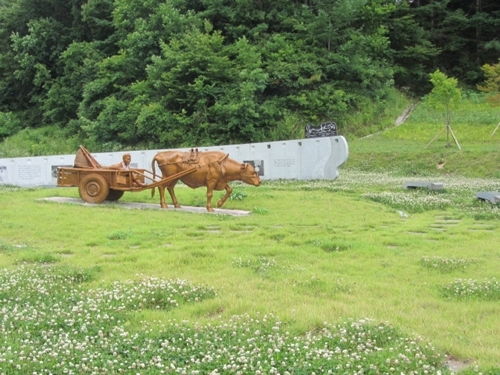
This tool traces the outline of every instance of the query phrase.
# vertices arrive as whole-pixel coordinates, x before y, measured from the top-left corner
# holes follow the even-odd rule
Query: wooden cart
[[[105,200],[112,201],[116,201],[120,199],[126,191],[138,192],[148,189],[153,189],[160,185],[165,184],[195,171],[196,167],[191,168],[171,176],[162,179],[154,176],[152,171],[136,168],[128,170],[119,170],[100,165],[85,147],[81,146],[76,155],[73,167],[58,167],[57,172],[57,187],[78,187],[80,196],[83,201],[90,203],[100,203]],[[141,182],[144,186],[136,186],[134,179]]]

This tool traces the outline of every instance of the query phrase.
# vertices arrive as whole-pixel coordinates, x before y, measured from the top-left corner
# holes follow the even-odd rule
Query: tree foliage
[[[496,33],[500,24],[500,4],[494,0],[417,0],[412,1],[366,0],[311,0],[299,1],[277,0],[144,0],[5,0],[0,3],[0,36],[4,42],[0,46],[0,140],[24,128],[56,126],[92,145],[97,150],[148,147],[173,147],[248,142],[300,137],[304,124],[332,121],[339,123],[362,110],[366,103],[384,103],[393,88],[404,88],[415,95],[427,94],[431,89],[428,74],[438,69],[472,86],[482,82],[489,73],[484,67],[497,61],[500,48]]]
[[[430,81],[433,85],[433,89],[426,98],[428,103],[437,109],[445,109],[447,113],[452,109],[458,106],[462,98],[460,88],[458,88],[458,79],[448,76],[437,69],[435,72],[430,74]]]
[[[500,61],[496,64],[486,64],[482,66],[482,69],[486,78],[485,83],[478,85],[478,89],[488,94],[486,100],[493,104],[493,105],[500,106]]]
[[[462,99],[462,95],[461,90],[458,86],[458,79],[448,76],[437,69],[435,72],[430,74],[430,80],[433,86],[432,90],[426,97],[426,101],[433,107],[437,109],[444,109],[446,118],[447,146],[449,147],[450,143],[449,138],[450,133],[452,134],[458,147],[461,148],[450,127],[452,110],[458,106]]]

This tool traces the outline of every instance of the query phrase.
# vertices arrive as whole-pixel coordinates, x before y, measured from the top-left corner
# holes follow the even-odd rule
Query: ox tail
[[[153,182],[155,181],[156,173],[155,162],[158,163],[156,157],[158,156],[155,156],[152,161],[152,165],[151,166],[153,178]],[[156,188],[152,188],[151,193],[151,198],[154,198]]]

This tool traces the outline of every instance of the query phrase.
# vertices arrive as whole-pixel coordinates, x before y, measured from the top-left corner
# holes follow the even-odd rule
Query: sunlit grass
[[[413,213],[435,210],[450,210],[459,215],[464,215],[479,219],[492,220],[500,218],[500,205],[478,201],[475,196],[478,191],[498,191],[499,183],[496,179],[468,178],[456,176],[427,176],[418,180],[441,182],[444,186],[444,190],[412,189],[405,189],[403,184],[416,178],[395,175],[387,173],[367,172],[345,169],[341,179],[334,184],[327,181],[296,181],[292,183],[285,181],[273,181],[268,184],[272,189],[285,190],[292,184],[294,188],[307,191],[322,190],[344,192],[358,192],[362,197],[398,210],[402,210]]]
[[[498,107],[493,106],[486,101],[484,94],[471,92],[464,93],[462,102],[455,108],[451,108],[451,125],[456,124],[466,124],[478,127],[482,125],[496,125],[499,120],[500,111]],[[446,125],[446,112],[443,110],[437,110],[433,108],[425,102],[422,102],[416,106],[408,120],[408,124],[420,124],[425,123]],[[491,127],[489,134],[494,130]]]
[[[404,190],[404,182],[414,178],[398,174],[365,172],[344,167],[337,181],[266,181],[259,189],[235,183],[235,190],[243,192],[240,199],[229,200],[224,207],[251,211],[245,217],[153,210],[139,210],[46,203],[35,199],[57,195],[78,197],[77,189],[26,189],[0,188],[0,266],[14,272],[22,264],[42,264],[41,270],[77,266],[90,271],[80,272],[82,293],[91,290],[117,290],[109,296],[128,295],[134,303],[126,304],[119,297],[118,306],[124,306],[114,318],[117,328],[109,328],[112,334],[125,340],[125,350],[135,346],[151,349],[164,332],[180,337],[203,333],[219,346],[213,348],[230,367],[219,371],[253,373],[259,369],[256,357],[246,361],[254,366],[243,369],[223,348],[239,348],[240,342],[216,341],[217,330],[236,319],[250,329],[248,336],[238,333],[245,340],[256,340],[252,332],[263,329],[256,321],[266,314],[273,325],[279,322],[280,333],[288,332],[282,348],[291,348],[288,339],[307,347],[304,341],[310,334],[319,334],[321,345],[330,341],[321,334],[326,326],[332,336],[347,322],[365,322],[371,330],[380,325],[395,327],[397,340],[407,341],[419,336],[418,348],[431,348],[435,360],[406,364],[404,370],[391,362],[405,351],[393,343],[365,359],[352,359],[349,365],[362,367],[365,372],[424,373],[420,365],[430,366],[427,373],[435,373],[444,354],[448,354],[473,367],[486,368],[496,365],[500,313],[495,298],[458,298],[446,296],[441,292],[458,277],[464,280],[493,280],[498,274],[499,260],[498,245],[498,206],[475,199],[476,190],[497,190],[497,179],[439,176],[446,189],[435,193],[426,189]],[[191,285],[202,285],[214,294],[199,301],[172,304],[166,299],[154,304],[130,297],[138,291],[159,301],[158,292],[149,292],[150,285],[142,285],[141,280],[185,280]],[[179,372],[201,371],[218,366],[217,357],[210,362],[175,362]],[[205,190],[178,188],[181,205],[200,200],[204,206]],[[328,366],[342,365],[346,373],[360,372],[333,355],[327,361],[313,362],[320,374]],[[314,353],[303,349],[275,370],[284,373],[292,360],[304,367]],[[129,357],[138,363],[149,355],[160,357],[162,366],[178,357],[150,350],[141,357]],[[147,192],[125,194],[122,200],[156,203]],[[270,373],[272,364],[261,361],[261,373]],[[447,202],[444,206],[428,203],[430,196]],[[50,253],[56,263],[35,262]],[[128,359],[107,357],[99,366],[107,366],[109,361]],[[134,335],[141,338],[140,344],[126,341]],[[257,347],[267,354],[268,346],[263,343]],[[125,293],[122,289],[135,285],[132,291]],[[146,373],[135,367],[126,371]],[[206,333],[204,327],[211,327],[214,332]],[[108,354],[101,346],[94,350]],[[201,344],[209,354],[207,342]]]
[[[493,133],[500,120],[500,107],[495,107],[486,102],[483,94],[467,92],[459,106],[452,110],[451,129],[458,141],[460,149],[456,144],[452,134],[447,131],[444,111],[434,109],[424,102],[420,102],[402,125],[391,127],[363,138],[354,140],[350,139],[349,148],[350,154],[346,166],[352,168],[369,172],[383,172],[408,176],[453,175],[476,177],[489,177],[500,178],[500,172],[497,167],[500,163],[500,132]]]

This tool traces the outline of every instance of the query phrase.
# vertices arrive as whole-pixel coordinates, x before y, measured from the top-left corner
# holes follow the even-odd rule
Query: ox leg
[[[219,208],[223,206],[223,205],[227,200],[231,194],[233,190],[229,185],[226,185],[225,189],[226,191],[225,195],[218,201],[217,206]]]
[[[175,184],[173,185],[166,186],[172,200],[172,202],[175,208],[181,208],[180,204],[179,204],[175,194],[174,189]]]
[[[207,184],[207,195],[206,193],[207,199],[207,206],[206,204],[207,211],[212,212],[214,212],[214,210],[212,206],[212,202],[213,192],[215,185],[215,183],[211,183],[209,181]]]
[[[165,201],[165,186],[159,185],[161,186],[158,186],[159,193],[160,197],[160,202],[161,208],[166,209],[168,208]]]

